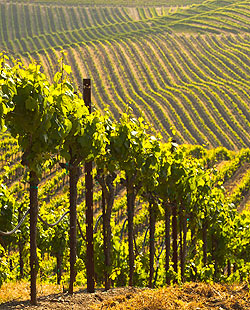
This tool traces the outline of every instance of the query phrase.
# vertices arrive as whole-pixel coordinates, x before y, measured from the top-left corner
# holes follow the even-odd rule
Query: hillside
[[[60,284],[73,295],[73,285],[84,286],[89,284],[87,261],[92,260],[91,284],[103,288],[130,286],[145,287],[159,287],[169,284],[197,281],[214,282],[219,281],[231,283],[248,281],[250,272],[249,240],[250,210],[250,79],[250,5],[249,1],[215,0],[188,2],[181,6],[178,1],[170,1],[168,6],[160,5],[142,6],[140,0],[137,5],[98,5],[99,0],[94,0],[92,5],[85,5],[75,0],[59,1],[0,1],[0,48],[13,58],[1,54],[1,93],[0,126],[8,128],[0,137],[0,284],[28,278],[31,271],[31,303],[36,304],[36,281]],[[82,90],[82,78],[91,77],[93,105],[103,113],[108,109],[111,117],[104,117],[94,110],[90,115],[80,94]],[[219,299],[203,300],[203,309],[213,309],[213,302],[222,307],[243,309],[248,301],[232,303],[227,288],[222,288]],[[191,308],[192,300],[187,301],[190,291],[179,303],[181,293],[171,302],[183,308],[186,301]],[[27,65],[35,59],[42,67],[34,65],[24,70],[17,58]],[[93,174],[84,165],[93,160]],[[138,302],[138,296],[131,296],[131,305]],[[59,296],[60,306],[64,306],[64,296]],[[119,306],[115,296],[110,306]],[[158,296],[165,303],[164,294]],[[103,299],[103,307],[110,304]],[[87,173],[90,179],[85,184]],[[12,68],[8,63],[17,64]],[[23,147],[24,155],[18,145]]]
[[[63,48],[67,53],[66,59],[73,69],[73,82],[81,90],[81,78],[90,77],[93,83],[93,101],[102,111],[107,104],[115,118],[119,118],[119,113],[131,107],[136,116],[143,115],[163,137],[174,136],[179,143],[201,144],[210,147],[224,146],[235,150],[250,146],[249,133],[250,129],[249,86],[249,52],[250,6],[248,1],[206,1],[201,4],[183,7],[172,6],[168,7],[87,7],[78,5],[42,4],[36,4],[21,2],[1,3],[2,21],[2,31],[0,35],[0,44],[2,48],[19,56],[27,63],[31,57],[41,62],[47,74],[51,74]]]

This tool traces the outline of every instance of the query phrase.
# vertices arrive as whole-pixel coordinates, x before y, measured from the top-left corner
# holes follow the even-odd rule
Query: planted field
[[[75,84],[80,88],[82,78],[87,76],[91,77],[93,84],[93,101],[101,110],[108,104],[114,117],[118,118],[120,113],[130,106],[138,117],[141,113],[164,137],[171,135],[180,143],[204,144],[215,147],[221,145],[231,149],[239,149],[250,145],[249,129],[250,113],[249,104],[250,100],[248,92],[249,84],[247,77],[249,73],[249,64],[247,59],[248,47],[244,50],[239,48],[240,44],[231,42],[241,42],[247,44],[249,38],[244,35],[222,35],[218,37],[214,35],[195,35],[158,34],[145,36],[135,40],[131,38],[118,39],[112,42],[108,41],[74,44],[74,47],[67,48],[67,61],[72,67]],[[54,49],[35,55],[43,64],[49,73],[48,57],[54,65],[61,54]],[[232,51],[231,45],[235,45]]]
[[[13,136],[21,131],[18,143],[26,150],[22,155],[17,142],[6,133],[1,134],[0,163],[0,179],[3,184],[1,198],[10,200],[10,207],[1,209],[0,270],[0,282],[26,277],[29,262],[26,255],[29,244],[27,221],[22,223],[19,237],[5,235],[30,212],[31,224],[30,235],[37,229],[39,235],[33,237],[33,250],[38,248],[39,280],[62,283],[73,293],[73,282],[85,286],[87,269],[84,264],[86,257],[95,257],[92,279],[100,286],[155,286],[184,281],[240,281],[249,279],[245,266],[250,261],[244,250],[248,237],[250,194],[250,96],[249,92],[250,80],[250,4],[246,1],[219,1],[212,0],[198,4],[186,2],[181,7],[177,1],[169,2],[169,6],[143,6],[84,6],[76,1],[46,2],[0,2],[0,47],[15,58],[19,57],[26,65],[34,59],[42,65],[42,69],[54,84],[47,82],[34,83],[33,77],[38,77],[37,66],[30,67],[26,72],[7,68],[3,55],[1,77],[2,102],[7,108],[1,110],[1,125],[5,122]],[[91,77],[93,104],[101,111],[109,110],[111,117],[109,121],[94,113],[90,115],[75,104],[81,102],[68,82],[61,84],[70,68],[61,62],[61,58],[73,69],[70,78],[78,92],[82,92],[82,78]],[[88,160],[96,156],[94,171],[94,226],[86,225],[86,189],[83,162]],[[93,237],[96,256],[89,255],[87,238],[89,226]],[[42,114],[40,127],[30,118],[24,127],[22,121],[26,115],[37,117],[38,112]],[[164,144],[152,135],[158,132],[166,142],[172,136],[180,146],[176,148],[175,144]],[[35,205],[39,214],[31,213],[34,207],[30,201],[32,192],[39,203]],[[30,81],[24,89],[17,82],[25,77]],[[121,113],[130,109],[137,119]],[[18,91],[9,92],[9,86],[16,83]],[[116,161],[108,165],[110,153]],[[67,190],[73,190],[74,179],[74,200]],[[32,303],[36,304],[34,285]],[[40,170],[40,162],[36,165],[37,158],[44,163]],[[12,264],[21,268],[18,273],[14,269]],[[33,261],[32,269],[35,265],[35,255],[31,254]],[[147,120],[149,129],[139,116]],[[24,111],[19,111],[21,102]],[[93,147],[93,154],[87,154]],[[28,157],[31,151],[36,155]],[[39,73],[41,81],[45,78]],[[61,69],[55,78],[55,72]]]
[[[46,73],[51,75],[62,50],[67,52],[66,61],[72,66],[74,83],[80,90],[82,77],[91,77],[93,85],[93,101],[102,111],[107,104],[114,117],[118,118],[120,113],[130,107],[136,116],[143,115],[163,137],[173,136],[180,143],[202,144],[209,147],[224,146],[230,149],[237,149],[250,146],[250,106],[249,83],[250,64],[248,56],[250,52],[249,36],[250,24],[250,6],[248,2],[208,1],[201,4],[183,7],[107,7],[93,7],[53,4],[1,3],[1,18],[2,26],[0,36],[2,48],[19,56],[26,62],[33,58],[41,62]]]
[[[161,5],[166,6],[166,1],[162,0],[151,0],[153,1],[145,0],[106,0],[105,2],[102,0],[92,0],[94,1],[86,0],[32,0],[33,3],[44,4],[56,4],[54,3],[61,5],[75,5],[96,6],[102,7],[107,6],[123,6],[127,7],[148,6],[154,6]],[[181,0],[168,0],[167,5],[182,6],[183,6],[183,1]],[[185,3],[186,4],[202,3],[202,0],[186,0]],[[29,0],[22,0],[22,2],[26,2],[27,3],[31,1]],[[7,0],[10,2],[16,2],[16,0]]]

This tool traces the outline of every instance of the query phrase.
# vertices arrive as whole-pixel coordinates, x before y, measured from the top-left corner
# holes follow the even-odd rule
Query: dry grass
[[[229,287],[217,284],[210,285],[201,283],[187,283],[182,286],[170,287],[164,289],[152,290],[144,290],[130,294],[117,296],[104,302],[100,305],[93,305],[91,309],[114,310],[190,310],[214,309],[221,310],[225,309],[229,310],[245,310],[250,309],[250,301],[248,289],[241,287]]]
[[[12,282],[3,284],[0,290],[0,304],[3,303],[15,300],[19,300],[21,301],[25,300],[29,300],[30,296],[30,286],[29,282],[25,281],[19,281],[17,282]],[[58,285],[39,283],[38,282],[37,288],[38,296],[42,296],[62,292],[62,287]]]
[[[62,292],[58,293],[62,288],[53,285],[39,284],[38,289],[40,298],[38,306],[31,306],[28,301],[29,299],[29,284],[26,282],[18,282],[14,284],[5,284],[0,291],[0,310],[26,309],[31,310],[48,310],[53,309],[62,310],[66,309],[83,310],[174,310],[203,310],[207,309],[214,310],[250,310],[250,299],[248,286],[229,286],[217,284],[191,283],[187,283],[181,286],[169,287],[161,289],[144,289],[129,287],[112,289],[106,292],[99,289],[95,293],[89,294],[84,290],[76,290],[76,293],[71,296]],[[10,303],[5,301],[11,300]]]

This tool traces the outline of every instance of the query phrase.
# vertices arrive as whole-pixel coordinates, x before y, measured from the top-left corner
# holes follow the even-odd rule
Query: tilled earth
[[[112,289],[106,292],[97,289],[95,293],[88,294],[83,290],[76,291],[73,296],[63,293],[53,294],[39,297],[38,302],[38,306],[31,306],[29,301],[12,301],[0,304],[0,310],[21,309],[40,310],[59,309],[57,310],[65,309],[76,310],[80,309],[85,310],[97,309],[110,310],[132,309],[137,310],[177,310],[181,309],[190,310],[201,310],[205,309],[222,310],[250,310],[250,299],[249,290],[247,285],[229,286],[216,284],[192,283],[187,283],[181,286],[169,287],[162,289],[156,289],[154,290],[129,287]]]

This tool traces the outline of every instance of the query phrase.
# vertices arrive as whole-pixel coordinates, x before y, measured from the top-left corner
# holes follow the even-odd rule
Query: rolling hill
[[[1,2],[1,23],[0,44],[2,48],[27,62],[34,58],[41,62],[47,74],[51,74],[63,50],[67,52],[66,60],[72,67],[75,86],[81,89],[81,78],[90,77],[93,82],[93,103],[102,110],[108,105],[111,112],[115,118],[130,106],[136,116],[142,115],[166,138],[172,134],[179,143],[201,144],[210,147],[223,146],[235,150],[250,146],[249,130],[250,132],[249,59],[250,4],[246,1],[212,1],[181,7],[174,6],[166,7],[95,7],[55,3]]]
[[[166,141],[172,136],[188,154],[200,159],[200,163],[204,169],[217,169],[217,173],[211,173],[215,179],[215,188],[218,183],[224,186],[227,198],[228,209],[235,205],[239,211],[250,208],[250,96],[249,92],[250,80],[250,2],[231,0],[186,1],[184,6],[179,0],[170,1],[166,7],[161,2],[143,6],[140,0],[131,5],[129,1],[103,5],[97,0],[83,3],[77,0],[57,1],[0,1],[0,48],[14,58],[20,58],[26,65],[34,59],[41,64],[44,71],[51,79],[60,65],[61,59],[72,67],[71,79],[77,90],[82,91],[82,79],[88,77],[92,80],[92,100],[95,107],[103,111],[107,108],[115,119],[119,119],[121,113],[130,109],[136,117],[143,116],[151,126],[152,130],[161,134]],[[56,221],[69,207],[69,177],[67,169],[61,169],[60,165],[48,160],[45,165],[41,183],[38,190],[39,206],[39,214],[50,222]],[[21,165],[20,160],[22,155],[15,139],[11,138],[8,133],[2,133],[0,143],[0,181],[7,185],[12,195],[21,203],[17,213],[19,217],[28,209],[27,169]],[[119,256],[127,256],[123,233],[126,222],[126,201],[125,190],[119,191],[119,183],[115,183],[116,193],[112,216],[116,239],[117,261],[126,261]],[[142,265],[141,254],[144,250],[147,237],[149,213],[148,205],[137,199],[134,223],[135,231],[134,237],[138,274]],[[44,226],[44,222],[39,222],[39,247],[43,249],[44,258],[50,251],[55,235],[65,234],[68,222],[66,217],[56,233],[51,229]],[[101,231],[97,229],[101,218],[102,198],[100,187],[95,180],[94,206],[95,226],[95,245],[100,252],[102,242]],[[81,229],[85,229],[85,192],[84,175],[81,175],[78,188],[79,243],[84,244],[85,240]],[[156,224],[156,252],[155,259],[158,265],[163,248],[163,217]],[[55,259],[51,257],[42,261],[44,270],[56,265]],[[103,262],[97,257],[95,262],[100,274],[103,273]],[[205,228],[197,224],[197,236]],[[189,228],[188,241],[192,245],[192,232]],[[214,239],[211,233],[211,253],[214,247]],[[226,262],[229,266],[228,277],[234,262]],[[163,270],[164,263],[162,257],[160,264]],[[121,274],[114,268],[117,278]],[[147,268],[143,275],[147,279]],[[28,230],[23,227],[23,235]],[[218,205],[214,207],[220,213]],[[65,269],[68,261],[65,257]],[[51,265],[46,267],[48,260]],[[158,281],[163,281],[163,275]],[[199,249],[203,249],[200,242]]]

